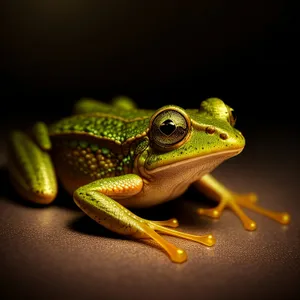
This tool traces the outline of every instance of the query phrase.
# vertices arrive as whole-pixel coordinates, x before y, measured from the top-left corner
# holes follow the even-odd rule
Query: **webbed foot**
[[[161,237],[158,233],[160,233],[185,239],[197,242],[206,246],[213,246],[215,243],[215,238],[211,234],[205,235],[200,236],[186,233],[165,227],[176,227],[179,225],[177,219],[172,219],[165,221],[152,221],[139,218],[141,222],[144,234],[136,236],[136,238],[140,238],[144,239],[151,238],[157,242],[168,254],[170,258],[173,262],[181,263],[187,261],[187,256],[186,252],[182,249],[178,248]]]
[[[201,215],[209,216],[209,217],[217,219],[222,215],[223,210],[227,207],[231,209],[239,218],[243,224],[244,228],[248,230],[252,231],[256,229],[256,223],[243,212],[242,207],[249,209],[285,225],[290,222],[290,215],[285,212],[278,212],[266,209],[258,205],[257,204],[257,198],[256,194],[252,193],[244,194],[239,194],[232,192],[226,188],[218,182],[210,175],[205,175],[201,180],[200,184],[200,188],[205,191],[210,195],[214,194],[215,198],[218,198],[219,204],[215,208],[207,209],[200,208],[197,212]]]

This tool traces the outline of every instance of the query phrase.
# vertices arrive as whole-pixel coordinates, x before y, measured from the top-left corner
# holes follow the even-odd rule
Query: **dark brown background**
[[[147,5],[141,1],[103,1],[88,4],[84,1],[2,1],[0,74],[1,78],[1,145],[0,244],[1,298],[90,299],[150,298],[197,299],[247,298],[277,296],[297,299],[300,263],[299,254],[300,236],[298,183],[299,179],[299,120],[296,106],[299,98],[297,69],[299,70],[297,39],[299,35],[290,1],[188,1],[163,1]],[[52,121],[70,113],[72,104],[83,95],[105,100],[119,94],[125,94],[134,98],[140,106],[155,108],[170,102],[185,107],[197,107],[205,97],[214,96],[222,98],[236,110],[238,117],[237,127],[243,131],[247,141],[247,147],[241,155],[223,164],[214,174],[237,192],[254,191],[259,194],[262,204],[270,208],[290,211],[293,223],[285,227],[263,217],[249,213],[257,222],[259,230],[251,233],[244,231],[237,218],[227,210],[220,221],[214,222],[197,216],[193,210],[204,204],[214,205],[192,190],[178,200],[138,213],[151,218],[161,219],[176,216],[182,224],[181,229],[198,234],[212,232],[217,238],[217,245],[210,249],[194,243],[169,237],[168,239],[188,251],[189,261],[181,265],[172,264],[164,253],[158,249],[141,243],[120,239],[104,230],[77,210],[69,196],[62,192],[54,204],[46,208],[39,208],[22,202],[10,186],[5,168],[4,141],[8,131],[15,127],[24,127],[37,120]]]

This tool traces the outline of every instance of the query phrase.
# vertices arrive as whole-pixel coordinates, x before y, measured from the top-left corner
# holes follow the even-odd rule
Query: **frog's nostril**
[[[205,131],[206,131],[206,133],[210,134],[214,134],[216,130],[215,127],[212,126],[208,126]]]
[[[220,136],[220,138],[224,140],[228,139],[228,135],[225,133],[221,133]]]

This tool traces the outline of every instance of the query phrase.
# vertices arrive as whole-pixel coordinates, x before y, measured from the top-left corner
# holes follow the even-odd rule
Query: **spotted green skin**
[[[42,203],[51,202],[57,193],[57,183],[56,176],[58,177],[67,191],[72,194],[79,187],[97,179],[109,178],[134,172],[133,167],[135,156],[149,144],[145,142],[145,137],[148,131],[149,120],[154,111],[137,109],[131,99],[124,97],[114,98],[111,105],[90,99],[83,99],[77,102],[74,108],[74,115],[47,126],[43,122],[39,122],[34,125],[29,135],[17,130],[11,133],[8,145],[8,156],[10,176],[15,187],[23,197],[31,201]]]
[[[134,103],[126,97],[114,98],[111,105],[90,99],[84,99],[75,104],[73,116],[61,120],[49,126],[41,122],[36,123],[29,134],[19,131],[12,132],[8,146],[9,172],[14,186],[23,198],[40,204],[50,204],[57,196],[57,178],[71,195],[79,208],[98,223],[115,232],[137,238],[152,238],[164,248],[173,262],[182,262],[187,259],[184,251],[175,247],[158,235],[155,230],[212,246],[215,242],[211,234],[201,237],[175,231],[164,226],[175,227],[179,224],[173,220],[156,222],[140,218],[129,211],[126,207],[146,207],[176,198],[181,194],[193,183],[203,184],[208,189],[223,191],[223,187],[214,184],[214,180],[205,175],[226,159],[238,154],[244,147],[245,141],[241,133],[235,129],[230,107],[218,98],[204,100],[197,109],[184,109],[174,105],[167,105],[155,111],[137,109]],[[202,177],[207,178],[201,182]]]
[[[92,137],[96,139],[108,139],[117,144],[120,145],[128,140],[136,137],[141,134],[145,135],[149,125],[149,120],[153,112],[151,111],[144,111],[140,112],[139,110],[133,111],[119,111],[113,108],[110,113],[89,113],[68,117],[50,126],[49,131],[50,136],[68,135],[77,134],[78,136],[83,135]]]
[[[93,181],[103,178],[111,178],[127,174],[137,174],[143,177],[146,171],[150,171],[178,161],[185,160],[198,156],[204,156],[228,149],[243,147],[245,142],[243,136],[232,125],[229,119],[230,108],[219,99],[212,98],[202,102],[199,109],[188,109],[184,111],[191,121],[191,138],[181,146],[168,151],[163,151],[155,146],[150,135],[151,119],[155,111],[137,109],[130,99],[122,97],[113,100],[113,105],[104,103],[90,99],[84,99],[76,103],[74,110],[74,115],[63,119],[47,127],[44,123],[40,122],[33,127],[32,134],[32,139],[27,139],[23,132],[12,133],[10,168],[14,183],[18,188],[25,189],[31,200],[41,197],[50,197],[56,195],[57,186],[55,175],[59,178],[66,190],[72,194],[76,189]],[[24,153],[23,145],[30,143],[28,151]],[[209,134],[206,129],[215,128],[214,134]],[[166,110],[174,106],[165,106]],[[226,136],[225,140],[221,138],[222,134]],[[46,169],[50,170],[48,176]]]
[[[60,179],[67,190],[71,193],[79,187],[87,183],[96,179],[119,176],[121,175],[135,173],[134,166],[134,161],[136,157],[148,144],[144,145],[149,128],[149,120],[154,111],[148,110],[141,110],[125,108],[120,109],[117,105],[113,106],[104,103],[85,100],[83,104],[89,102],[88,107],[80,107],[80,114],[76,114],[51,125],[49,128],[49,135],[53,144],[53,149],[52,154],[55,164],[60,166],[57,172]],[[75,107],[75,114],[80,104],[80,101]]]

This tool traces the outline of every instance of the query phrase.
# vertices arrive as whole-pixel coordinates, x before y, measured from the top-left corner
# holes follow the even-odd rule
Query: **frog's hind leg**
[[[136,103],[130,98],[125,96],[116,96],[118,97],[114,97],[111,101],[111,104],[116,107],[123,110],[129,110],[136,109],[137,107]]]
[[[8,169],[12,183],[22,197],[35,203],[48,204],[55,199],[57,192],[57,184],[54,169],[49,154],[38,146],[31,138],[21,131],[15,131],[10,134],[8,146]],[[38,125],[35,128],[39,133],[34,137],[40,141],[39,145],[49,146],[49,141],[45,138],[43,139],[40,133],[43,132],[43,125]]]
[[[112,99],[110,104],[97,100],[90,98],[83,98],[76,102],[74,106],[73,111],[75,114],[90,113],[100,112],[105,113],[111,113],[112,111],[112,106],[115,108],[122,110],[131,110],[137,108],[135,102],[131,99],[125,96],[119,96]]]
[[[211,235],[201,236],[192,235],[180,232],[164,226],[175,227],[179,224],[174,218],[166,221],[151,221],[138,217],[112,198],[119,199],[133,196],[141,192],[143,187],[143,182],[142,178],[134,174],[128,174],[116,177],[100,179],[81,187],[75,191],[73,196],[76,204],[89,216],[97,222],[108,229],[122,235],[128,236],[139,239],[150,238],[157,242],[168,254],[170,258],[173,262],[182,263],[188,258],[184,250],[178,248],[161,237],[158,232],[187,239],[192,240],[210,246],[214,245],[214,240]]]
[[[219,205],[214,208],[210,209],[204,209],[200,208],[197,212],[201,215],[205,215],[214,218],[219,218],[221,215],[225,207],[228,207],[239,217],[243,224],[244,228],[251,231],[256,229],[256,223],[245,214],[241,208],[244,207],[254,211],[270,218],[282,224],[288,224],[290,221],[290,217],[288,213],[282,212],[277,212],[266,209],[256,204],[257,198],[254,193],[244,194],[237,194],[232,192],[225,187],[210,175],[204,175],[199,181],[195,182],[196,187],[202,192],[215,200],[219,201]]]

